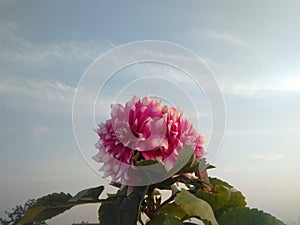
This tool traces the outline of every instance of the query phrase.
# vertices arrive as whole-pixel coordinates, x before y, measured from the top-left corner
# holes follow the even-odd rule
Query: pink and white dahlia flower
[[[128,179],[127,174],[128,168],[133,165],[138,155],[138,160],[144,160],[151,159],[163,163],[167,171],[171,170],[181,150],[186,146],[193,146],[195,157],[199,159],[203,158],[205,153],[203,147],[204,139],[195,129],[191,122],[183,116],[182,112],[171,107],[164,106],[154,98],[144,97],[142,100],[135,96],[123,106],[119,104],[112,105],[111,115],[111,119],[106,121],[106,123],[101,123],[96,131],[99,137],[99,139],[95,146],[99,149],[99,153],[92,158],[98,162],[104,163],[100,170],[104,172],[104,177],[111,176],[113,181]]]

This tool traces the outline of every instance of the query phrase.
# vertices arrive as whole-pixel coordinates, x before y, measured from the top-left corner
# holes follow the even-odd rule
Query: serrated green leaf
[[[214,169],[217,168],[213,165],[209,164],[207,168],[206,169],[206,170],[210,169]]]
[[[184,225],[184,223],[174,216],[175,215],[169,214],[159,214],[151,219],[146,225]]]
[[[245,197],[242,194],[242,193],[233,188],[233,187],[226,182],[223,181],[215,178],[210,178],[210,183],[214,185],[214,188],[217,193],[214,194],[205,192],[200,189],[195,194],[197,197],[202,199],[209,203],[213,209],[217,220],[219,216],[225,211],[233,207],[234,208],[244,208],[246,205]]]
[[[203,159],[199,160],[199,164],[198,169],[200,171],[204,171],[210,169],[216,168],[216,167],[207,163],[206,158],[201,158]]]
[[[233,186],[226,182],[220,179],[216,178],[214,178],[210,177],[209,180],[210,182],[213,186],[220,185],[230,188],[233,188]]]
[[[171,177],[175,174],[181,173],[185,173],[190,171],[189,166],[186,166],[189,161],[191,161],[192,165],[198,168],[198,160],[195,159],[195,162],[192,162],[194,158],[190,158],[194,155],[193,149],[189,146],[187,146],[183,149],[182,149],[173,167],[170,171],[167,171],[164,165],[161,163],[154,160],[148,160],[136,161],[135,166],[130,168],[129,172],[129,176],[137,178],[139,184],[148,183],[152,184],[156,184],[158,179],[159,180],[166,180],[166,179]],[[178,172],[185,166],[187,167],[182,172]]]
[[[201,219],[201,220],[210,222],[213,225],[218,225],[218,223],[215,218],[213,211],[211,207],[207,202],[203,200],[198,198],[192,194],[185,190],[183,190],[177,194],[175,198],[175,202],[181,209],[185,210],[187,214],[191,217],[195,217]]]
[[[136,225],[138,217],[138,212],[140,204],[146,192],[147,187],[138,187],[127,197],[127,191],[125,188],[121,190],[115,195],[111,197],[106,201],[102,203],[99,209],[99,221],[101,225],[124,225],[122,224],[131,225]]]
[[[221,225],[273,225],[285,225],[283,222],[277,219],[273,216],[269,214],[262,211],[256,210],[258,209],[242,208],[231,208],[231,209],[223,213],[223,214],[218,220],[220,224]]]
[[[195,194],[198,198],[202,199],[209,203],[213,210],[215,211],[225,205],[227,201],[227,192],[225,187],[224,186],[220,186],[216,188],[218,188],[218,192],[217,194],[213,194],[205,192],[199,189]]]
[[[233,188],[228,188],[227,191],[228,197],[227,208],[235,207],[236,208],[243,208],[245,207],[247,203],[246,204],[245,198],[240,191],[237,190]]]
[[[37,199],[36,203],[26,211],[22,217],[18,222],[19,225],[25,224],[28,223],[35,221],[41,221],[49,219],[69,209],[74,205],[68,202],[73,197],[69,194],[61,193],[54,193],[49,195],[48,195],[41,198]]]
[[[80,192],[76,195],[76,201],[70,194],[60,193],[54,193],[40,198],[27,210],[18,222],[18,225],[22,225],[28,223],[36,221],[43,221],[54,217],[75,206],[80,204],[100,202],[100,200],[96,201],[96,192],[99,196],[103,190],[103,186],[98,187],[84,190]],[[90,193],[89,190],[93,190]],[[69,200],[74,199],[71,201]]]
[[[99,195],[103,192],[104,188],[103,186],[98,186],[100,187],[96,187],[83,190],[79,192],[73,197],[68,201],[73,203],[75,202],[79,202],[81,201],[86,203],[89,202],[95,202],[99,201]]]
[[[187,213],[175,203],[174,202],[169,204],[168,204],[164,206],[159,210],[159,214],[171,214],[181,219],[185,217],[186,215],[187,217]]]
[[[179,172],[191,159],[193,155],[193,149],[189,146],[187,146],[183,149],[182,149],[173,167],[170,171],[167,171],[164,165],[161,163],[154,160],[148,160],[138,161],[136,162],[136,166],[141,167],[145,167],[143,168],[139,168],[139,174],[135,174],[140,177],[142,178],[140,179],[144,178],[144,180],[149,178],[151,181],[151,177],[156,177],[155,181],[156,180],[160,177],[164,180],[171,177],[175,174]]]

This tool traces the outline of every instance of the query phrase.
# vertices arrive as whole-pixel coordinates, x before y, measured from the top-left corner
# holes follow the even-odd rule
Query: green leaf
[[[98,202],[99,200],[99,195],[103,192],[104,188],[103,186],[98,186],[100,187],[91,188],[83,190],[79,192],[73,197],[68,201],[73,203],[76,202],[86,202],[84,203],[92,202],[90,203]]]
[[[134,184],[137,186],[144,184],[144,183],[153,184],[157,183],[157,180],[164,180],[168,177],[170,177],[163,164],[154,160],[144,160],[136,162],[134,167],[130,167],[128,172],[129,176],[130,177],[134,179]]]
[[[205,170],[217,168],[215,166],[208,164],[206,158],[201,158],[203,159],[199,160],[199,168],[198,166],[199,170],[199,171],[203,171]]]
[[[49,195],[48,195],[41,198],[37,199],[36,203],[26,211],[22,217],[18,222],[19,225],[25,224],[28,223],[35,221],[41,221],[49,219],[59,214],[60,214],[69,209],[74,205],[68,202],[73,197],[69,194],[61,193],[54,193]]]
[[[173,184],[177,181],[173,178],[171,177],[167,179],[162,181],[159,183],[155,184],[155,187],[162,190],[171,190],[172,183]]]
[[[231,208],[231,209],[223,213],[223,214],[218,220],[220,224],[221,225],[242,225],[240,224],[247,225],[285,225],[283,222],[277,219],[273,216],[269,214],[262,211],[256,210],[258,209],[242,208]]]
[[[122,184],[120,183],[115,182],[111,182],[110,185],[117,188],[121,188]]]
[[[180,174],[198,171],[199,164],[199,160],[196,159],[194,155],[194,151],[192,147],[188,146],[187,146],[182,149],[174,165],[174,166],[170,172],[172,173],[170,174]]]
[[[165,180],[171,177],[175,174],[191,172],[191,165],[193,168],[193,170],[197,171],[199,162],[197,159],[193,158],[194,153],[192,148],[189,146],[187,146],[183,149],[182,149],[173,167],[170,171],[167,171],[163,164],[154,160],[144,160],[135,162],[135,167],[132,167],[129,171],[129,175],[132,177],[138,177],[139,183],[142,184],[146,182],[149,183],[156,184],[158,180]],[[184,166],[186,168],[182,170]],[[135,169],[138,168],[138,170]]]
[[[159,183],[155,184],[155,187],[162,190],[170,190],[172,185],[177,182],[178,182],[185,184],[188,188],[189,186],[193,186],[197,189],[198,189],[203,187],[203,183],[204,184],[210,185],[203,181],[201,180],[197,178],[197,179],[185,177],[184,175],[178,175],[180,176],[172,177],[171,177]]]
[[[245,197],[242,195],[243,194],[232,187],[232,186],[225,182],[221,180],[214,178],[210,178],[210,182],[213,186],[216,192],[215,194],[205,192],[200,189],[199,188],[195,195],[197,196],[197,197],[202,199],[209,203],[213,210],[217,219],[223,212],[233,207],[234,208],[244,208],[246,205]]]
[[[135,165],[138,166],[146,166],[153,165],[159,163],[159,162],[155,160],[147,159],[148,160],[143,160],[135,162]]]
[[[164,206],[159,210],[159,214],[171,214],[181,219],[187,216],[187,215],[186,211],[181,208],[175,203],[174,202],[169,204],[168,204]]]
[[[215,186],[216,185],[221,185],[229,188],[233,188],[233,186],[222,180],[217,178],[214,178],[210,177],[209,179],[211,184]]]
[[[146,225],[184,225],[184,223],[174,216],[175,215],[169,214],[159,214],[151,219]]]
[[[188,161],[185,165],[185,166],[180,169],[177,173],[178,174],[182,174],[186,173],[195,172],[199,171],[199,160],[196,159],[194,155],[192,155]]]
[[[104,202],[102,203],[99,209],[99,221],[101,225],[119,225],[123,224],[130,225],[136,225],[138,217],[138,212],[140,204],[147,190],[147,187],[136,187],[134,191],[127,197],[127,189],[125,188],[117,192],[117,194],[109,198]]]
[[[206,169],[206,170],[210,169],[214,169],[217,168],[213,165],[209,164]]]
[[[99,202],[98,197],[104,189],[102,185],[98,187],[84,190],[80,192],[73,198],[70,194],[60,193],[53,193],[38,199],[35,204],[28,208],[22,217],[18,222],[18,225],[22,225],[28,223],[36,221],[43,221],[51,218],[60,214],[76,205],[90,203],[94,203]],[[95,195],[98,194],[98,196]]]
[[[188,156],[190,156],[190,159],[186,162],[185,166],[180,169],[177,173],[177,174],[181,174],[195,172],[202,171],[215,168],[216,167],[207,163],[205,158],[204,158],[200,160],[196,159],[195,155],[193,153],[193,149],[189,147],[185,147],[188,149],[184,150],[189,153],[184,153]],[[186,160],[185,158],[184,160]]]
[[[185,210],[189,217],[195,217],[204,221],[208,221],[209,222],[213,225],[218,225],[218,224],[215,218],[213,211],[211,207],[207,202],[203,200],[198,198],[192,194],[185,190],[180,191],[175,198],[175,202],[181,209]]]

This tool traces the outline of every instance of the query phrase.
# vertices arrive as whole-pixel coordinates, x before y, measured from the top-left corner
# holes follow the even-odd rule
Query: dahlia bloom
[[[144,160],[151,159],[162,163],[167,171],[172,169],[181,150],[186,146],[193,146],[195,157],[199,159],[203,158],[205,152],[203,148],[204,139],[195,129],[191,122],[183,116],[183,113],[176,109],[171,107],[164,106],[154,98],[144,97],[142,100],[135,96],[123,106],[120,104],[112,104],[111,119],[107,120],[106,123],[101,123],[96,131],[99,137],[98,141],[95,145],[99,152],[93,158],[98,162],[104,163],[100,170],[104,172],[104,177],[111,176],[113,181],[128,179],[127,171],[130,166],[134,165],[135,160]]]

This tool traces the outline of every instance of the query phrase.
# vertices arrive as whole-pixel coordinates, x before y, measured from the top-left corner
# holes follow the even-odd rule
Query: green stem
[[[175,196],[172,195],[167,199],[158,207],[156,209],[154,212],[154,215],[158,214],[158,213],[160,210],[162,208],[166,205],[172,201],[173,201]]]

